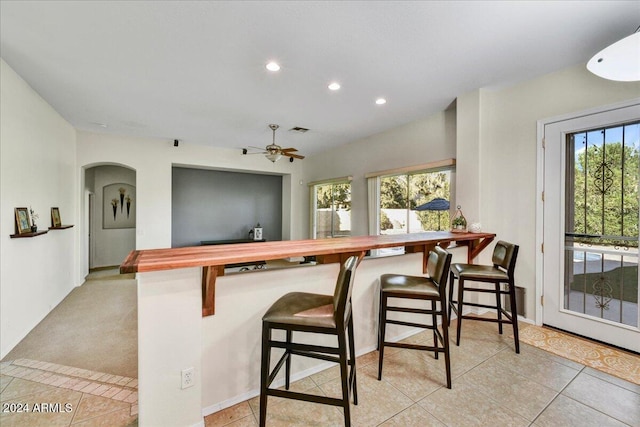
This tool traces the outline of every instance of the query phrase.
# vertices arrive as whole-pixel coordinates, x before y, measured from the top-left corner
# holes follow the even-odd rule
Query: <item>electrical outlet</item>
[[[191,368],[187,368],[181,371],[181,388],[184,389],[188,388],[194,385],[195,380],[194,377],[194,369],[192,366]]]

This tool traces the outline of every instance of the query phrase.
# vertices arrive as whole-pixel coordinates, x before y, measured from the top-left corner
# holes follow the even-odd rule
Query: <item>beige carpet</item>
[[[548,328],[530,325],[521,329],[520,336],[521,341],[560,356],[615,376],[636,384],[640,385],[640,356],[620,350],[601,344]]]
[[[118,275],[116,270],[105,270],[89,276],[83,285],[75,289],[12,350],[2,361],[10,361],[20,359],[29,359],[128,377],[137,378],[137,297],[135,280],[129,275]]]

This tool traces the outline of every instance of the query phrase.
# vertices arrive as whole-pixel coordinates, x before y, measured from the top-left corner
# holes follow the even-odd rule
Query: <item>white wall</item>
[[[41,217],[36,221],[40,231],[51,226],[50,207],[59,207],[63,224],[77,224],[78,215],[77,182],[75,172],[76,133],[73,127],[44,101],[4,60],[0,60],[0,198],[2,205],[0,216],[0,341],[0,358],[4,356],[80,282],[77,273],[77,228],[54,230],[37,237],[12,239],[8,236],[14,233],[14,207],[32,207]]]
[[[136,249],[165,248],[171,247],[171,190],[172,166],[197,167],[223,170],[261,172],[283,175],[283,224],[282,229],[283,239],[300,239],[306,237],[307,230],[302,228],[301,216],[289,214],[307,208],[306,186],[300,184],[302,162],[281,161],[273,163],[262,156],[242,156],[240,147],[236,150],[208,148],[182,141],[179,147],[173,147],[173,139],[148,139],[131,137],[104,135],[78,131],[77,164],[81,167],[91,167],[96,165],[113,164],[125,166],[136,171],[136,194],[138,202],[136,216]],[[287,205],[290,200],[291,206]]]
[[[306,181],[310,182],[351,175],[353,179],[352,184],[352,235],[368,235],[367,184],[364,174],[395,168],[423,164],[455,157],[456,114],[454,109],[448,109],[420,120],[352,142],[343,146],[305,158],[304,173]],[[306,230],[309,229],[308,206],[304,218]]]
[[[481,104],[482,89],[458,97],[456,104],[456,159],[457,163],[456,174],[456,193],[455,206],[460,205],[468,224],[479,222],[481,177],[480,169],[481,159],[480,145],[481,115],[482,111]]]

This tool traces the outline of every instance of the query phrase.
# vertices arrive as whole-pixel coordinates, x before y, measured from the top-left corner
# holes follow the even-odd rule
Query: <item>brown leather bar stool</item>
[[[519,354],[519,341],[517,319],[517,311],[514,280],[514,273],[519,246],[499,240],[495,246],[492,257],[493,266],[455,263],[451,265],[450,280],[449,311],[449,319],[453,308],[457,316],[457,328],[456,345],[459,346],[460,340],[462,319],[474,320],[498,323],[499,334],[503,333],[503,324],[512,324],[515,344],[515,351]],[[494,293],[496,298],[496,305],[481,304],[468,302],[464,302],[464,292]],[[462,315],[464,305],[484,308],[497,309],[497,319],[480,317],[472,315]],[[484,282],[493,283],[494,287],[490,289],[465,287],[465,281]],[[509,295],[511,314],[502,308],[501,302],[501,295]],[[454,278],[459,280],[457,301],[453,299]],[[501,284],[507,284],[507,289],[503,290]]]
[[[380,302],[379,339],[378,344],[379,360],[378,380],[381,380],[385,346],[431,351],[435,353],[436,360],[440,352],[444,352],[445,360],[447,388],[451,389],[451,376],[446,296],[446,284],[452,255],[445,250],[437,246],[429,254],[427,262],[427,271],[428,277],[393,274],[385,274],[381,276]],[[429,346],[385,341],[386,323],[409,326],[433,330],[434,346]],[[395,320],[387,318],[387,312],[397,312],[414,313],[431,315],[431,324]],[[413,299],[431,301],[429,309],[390,306],[388,298]],[[437,315],[442,317],[442,334],[437,328]],[[438,301],[440,308],[436,309]]]
[[[298,292],[288,293],[276,301],[263,316],[260,408],[260,426],[266,426],[267,396],[274,396],[337,406],[341,406],[344,411],[345,426],[350,426],[350,417],[349,394],[352,389],[354,404],[357,404],[356,365],[351,297],[354,280],[355,270],[361,258],[353,255],[342,265],[333,295],[326,295]],[[292,355],[309,357],[338,363],[340,367],[342,386],[342,398],[332,398],[289,391],[291,358]],[[293,342],[293,331],[336,335],[338,347],[303,344]],[[268,388],[284,364],[285,368],[285,390]],[[280,348],[286,350],[273,370],[269,373],[271,348]],[[272,330],[286,330],[286,341],[272,340]]]

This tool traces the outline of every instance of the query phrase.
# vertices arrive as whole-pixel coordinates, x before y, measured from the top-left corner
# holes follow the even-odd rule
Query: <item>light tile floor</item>
[[[138,404],[137,379],[26,359],[20,359],[12,361],[0,363],[0,402],[2,409],[0,413],[0,423],[1,427],[18,426],[72,426],[76,427],[97,426],[106,426],[113,427],[129,425],[137,420]]]
[[[453,382],[451,391],[445,387],[444,357],[435,360],[432,353],[394,348],[386,348],[382,381],[377,380],[377,351],[357,358],[359,405],[352,406],[351,417],[353,426],[462,426],[530,426],[534,427],[559,426],[640,426],[640,386],[523,343],[519,355],[514,352],[514,345],[509,333],[499,336],[496,325],[472,321],[464,323],[460,348],[451,343]],[[269,397],[267,426],[343,426],[342,409],[324,405]],[[206,426],[257,426],[260,399],[254,398],[205,417]],[[340,397],[339,369],[334,367],[292,384],[293,389],[310,393]],[[410,342],[431,341],[431,334],[421,333],[404,340]]]
[[[460,347],[452,346],[453,389],[445,388],[444,358],[434,359],[432,353],[393,348],[386,349],[382,382],[377,380],[377,351],[357,358],[359,406],[352,406],[352,425],[357,426],[535,426],[640,426],[640,386],[521,342],[521,354],[515,354],[510,334],[498,335],[495,325],[477,322],[465,322]],[[137,380],[24,359],[0,364],[0,426],[105,426],[114,427],[136,425],[137,411]],[[269,397],[267,426],[343,426],[342,410],[329,406]],[[206,426],[256,426],[259,407],[257,397],[206,417]],[[292,389],[324,395],[340,396],[339,369],[333,367],[292,384]],[[404,340],[408,342],[430,342],[431,334],[421,333]],[[20,404],[30,404],[29,412],[16,412]]]

